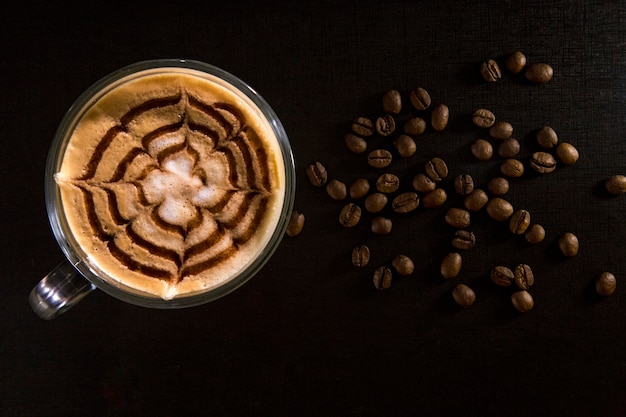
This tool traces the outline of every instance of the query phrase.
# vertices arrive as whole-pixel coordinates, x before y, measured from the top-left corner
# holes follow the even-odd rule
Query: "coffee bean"
[[[446,255],[443,259],[440,268],[440,272],[444,279],[450,279],[456,277],[460,272],[462,264],[462,258],[460,254],[455,252],[451,252]]]
[[[449,108],[444,104],[439,104],[434,106],[432,110],[431,117],[431,125],[434,130],[439,131],[444,130],[448,123],[449,117]]]
[[[345,142],[348,149],[355,154],[359,154],[364,152],[367,148],[367,144],[365,140],[361,137],[353,133],[347,133],[345,136]]]
[[[416,136],[420,135],[424,133],[426,129],[426,122],[423,118],[419,117],[412,117],[405,122],[404,127],[404,132],[409,135]]]
[[[501,77],[501,71],[496,61],[490,58],[488,61],[482,63],[480,68],[480,72],[482,76],[486,81],[490,82],[494,82],[498,81]]]
[[[383,290],[387,289],[391,286],[392,280],[392,273],[390,269],[386,266],[380,266],[375,270],[373,278],[373,283],[375,288],[379,290]]]
[[[489,216],[494,220],[502,222],[507,220],[512,215],[514,210],[512,205],[507,201],[499,197],[495,197],[488,202],[486,206],[486,210]]]
[[[384,193],[392,193],[396,191],[400,186],[400,182],[399,178],[395,175],[390,173],[385,173],[378,177],[376,181],[376,187],[379,192]]]
[[[436,188],[436,183],[427,175],[422,173],[418,173],[414,178],[412,182],[412,185],[415,190],[419,192],[424,192],[424,193],[432,191]]]
[[[454,208],[454,207],[447,210],[445,217],[445,221],[451,226],[461,229],[468,227],[470,224],[470,215],[469,211],[459,208]]]
[[[390,233],[392,229],[392,223],[391,219],[383,217],[375,217],[371,223],[371,231],[378,235],[385,235]]]
[[[457,284],[452,292],[453,298],[458,305],[465,308],[470,306],[474,303],[476,298],[475,293],[471,288],[464,284]]]
[[[316,187],[320,187],[326,184],[327,180],[327,172],[325,167],[319,162],[315,162],[307,167],[306,173],[311,183]]]
[[[415,154],[417,148],[414,140],[409,136],[404,134],[399,136],[394,140],[394,145],[400,156],[407,158]]]
[[[509,122],[501,121],[502,122],[497,122],[489,129],[489,133],[492,138],[497,139],[506,139],[511,137],[513,132],[513,126]]]
[[[544,152],[535,152],[532,156],[530,161],[530,165],[536,172],[544,174],[545,173],[549,173],[555,170],[556,166],[556,161],[554,157],[550,153]]]
[[[377,213],[383,210],[387,203],[388,199],[386,195],[382,193],[374,193],[365,198],[364,205],[367,212],[373,213]]]
[[[509,222],[509,228],[512,233],[520,235],[525,233],[529,226],[530,222],[530,214],[527,210],[521,209],[514,212],[511,216]]]
[[[471,145],[471,152],[478,160],[483,161],[489,160],[493,154],[493,147],[489,141],[482,139],[478,139]]]
[[[534,302],[532,296],[525,289],[520,291],[514,292],[511,296],[511,300],[514,307],[518,312],[525,313],[531,310],[534,306]]]
[[[368,246],[364,245],[359,245],[354,248],[352,252],[352,262],[354,266],[359,267],[365,267],[369,263],[370,257],[370,250]]]
[[[534,83],[545,83],[551,80],[553,76],[553,68],[549,65],[545,63],[531,63],[526,69],[525,75],[526,79]]]
[[[546,148],[552,148],[557,145],[558,141],[558,136],[554,129],[549,126],[543,126],[536,134],[536,138],[537,142],[541,147]]]
[[[597,278],[595,282],[595,289],[598,294],[604,296],[608,296],[614,293],[616,286],[616,278],[612,273],[608,272],[602,272]]]
[[[405,255],[397,255],[392,261],[392,266],[398,274],[403,276],[407,276],[413,273],[414,269],[414,264],[411,258]]]
[[[431,98],[429,94],[425,89],[421,87],[416,88],[411,90],[409,96],[411,102],[415,109],[421,111],[426,109],[430,106],[431,102]]]
[[[545,229],[539,224],[534,224],[529,227],[525,233],[525,240],[530,244],[535,244],[539,243],[544,240],[545,236]]]
[[[491,270],[490,277],[493,282],[498,286],[507,287],[511,285],[514,281],[514,274],[512,270],[507,267],[503,266],[496,266]]]
[[[354,199],[358,199],[364,197],[368,193],[370,189],[370,185],[368,180],[362,178],[353,181],[350,185],[349,190],[350,197]]]
[[[526,290],[530,288],[534,283],[534,275],[530,266],[526,264],[520,264],[515,267],[514,272],[514,279],[515,283],[519,289]]]
[[[390,90],[383,95],[382,100],[382,106],[383,110],[387,113],[396,114],[400,113],[402,107],[402,103],[401,94],[396,90]]]
[[[626,176],[622,175],[613,175],[604,181],[605,188],[610,194],[615,195],[626,193]]]
[[[377,118],[375,124],[375,129],[378,134],[385,137],[391,135],[395,130],[395,120],[391,114],[387,114]]]
[[[579,153],[577,149],[571,144],[567,142],[562,142],[557,145],[555,152],[556,157],[562,164],[567,165],[572,165],[578,161],[579,157]]]
[[[474,189],[469,195],[465,197],[464,202],[464,207],[471,212],[477,212],[483,208],[487,203],[489,199],[486,193],[481,189]]]
[[[508,177],[512,178],[516,178],[521,177],[524,173],[524,166],[522,162],[516,159],[511,158],[507,159],[501,164],[500,169],[501,173]]]
[[[361,137],[368,137],[374,134],[374,125],[371,119],[364,117],[357,117],[352,123],[352,131],[357,135]]]
[[[505,68],[511,72],[511,73],[516,74],[522,71],[526,65],[527,61],[526,57],[523,53],[519,51],[515,51],[508,57],[505,64]]]
[[[451,243],[454,248],[458,249],[467,250],[471,249],[475,246],[476,240],[475,234],[473,232],[465,230],[457,230],[455,233]]]
[[[448,173],[448,168],[445,162],[441,158],[435,157],[426,163],[425,168],[426,173],[432,180],[436,182],[441,181],[447,177]]]
[[[472,120],[475,125],[482,128],[488,128],[492,126],[495,122],[495,115],[490,110],[484,109],[477,109],[472,116]]]
[[[404,214],[412,211],[416,209],[419,205],[419,199],[418,195],[414,192],[405,192],[395,197],[392,201],[392,208],[394,212]]]
[[[435,189],[425,194],[422,198],[422,205],[426,208],[433,208],[438,207],[444,204],[447,199],[447,195],[444,189],[440,188],[435,188]]]
[[[368,164],[375,168],[382,168],[386,167],[390,165],[392,161],[392,156],[390,152],[384,149],[377,149],[372,151],[368,155]]]
[[[510,185],[509,181],[505,178],[501,177],[495,177],[490,180],[487,185],[488,191],[494,196],[503,196],[509,191]]]
[[[302,232],[305,220],[304,215],[298,211],[294,210],[291,214],[286,231],[286,234],[291,237],[298,236]]]
[[[326,190],[328,195],[334,200],[339,201],[345,199],[347,196],[347,190],[346,185],[342,182],[336,179],[331,179],[326,186]]]
[[[459,194],[464,196],[469,195],[473,191],[474,187],[474,182],[472,177],[468,174],[461,174],[455,177],[454,185],[455,191]]]
[[[509,138],[502,140],[498,147],[498,155],[502,158],[512,158],[518,155],[520,151],[520,143],[514,138]]]
[[[350,228],[355,226],[359,223],[361,216],[361,208],[357,205],[353,203],[349,203],[343,207],[340,213],[339,220],[340,224],[346,228]]]
[[[558,243],[559,248],[563,255],[567,257],[572,257],[577,255],[579,251],[579,241],[576,235],[570,232],[566,232],[559,238]]]

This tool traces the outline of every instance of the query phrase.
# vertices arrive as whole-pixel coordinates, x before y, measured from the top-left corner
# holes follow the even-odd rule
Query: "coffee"
[[[505,68],[511,72],[511,73],[516,74],[522,71],[526,65],[527,61],[526,57],[523,53],[519,51],[515,51],[508,57],[505,63]]]
[[[501,77],[501,71],[496,61],[490,58],[488,61],[482,63],[480,68],[480,72],[482,76],[486,81],[490,82],[494,82],[498,81]]]

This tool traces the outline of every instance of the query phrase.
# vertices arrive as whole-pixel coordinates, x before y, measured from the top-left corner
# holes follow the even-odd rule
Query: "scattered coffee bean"
[[[478,139],[471,145],[471,152],[478,160],[483,161],[489,160],[493,154],[493,148],[492,144],[488,141],[483,139]]]
[[[420,135],[424,133],[426,129],[426,122],[423,118],[419,117],[412,117],[405,122],[404,127],[404,132],[409,135],[416,136]]]
[[[469,195],[473,191],[474,187],[474,182],[472,177],[468,174],[460,174],[455,178],[454,185],[455,191],[459,194],[464,196]]]
[[[444,104],[439,104],[434,106],[432,110],[431,117],[431,125],[434,130],[439,131],[444,130],[448,123],[449,117],[449,108]]]
[[[397,137],[394,142],[394,145],[400,156],[407,158],[415,154],[417,148],[414,140],[410,136],[402,134]]]
[[[525,74],[526,79],[534,83],[545,83],[551,80],[553,76],[553,68],[549,65],[545,63],[533,63],[527,66]]]
[[[444,189],[440,188],[435,188],[435,189],[425,194],[422,198],[422,205],[426,208],[433,208],[438,207],[444,204],[447,199],[447,195]]]
[[[499,197],[495,197],[488,202],[486,206],[486,210],[489,216],[494,220],[502,222],[507,220],[512,215],[514,210],[512,205],[507,201]]]
[[[549,126],[543,126],[536,134],[536,138],[537,142],[541,147],[546,148],[552,148],[557,145],[558,141],[558,136],[554,129]]]
[[[470,212],[464,209],[458,208],[451,208],[447,210],[445,217],[445,221],[451,226],[461,229],[468,227],[470,224]]]
[[[325,167],[319,162],[315,162],[307,167],[306,173],[311,183],[316,187],[320,187],[326,184],[327,180],[327,172]]]
[[[400,113],[402,107],[402,103],[401,94],[396,90],[390,90],[383,95],[382,100],[382,106],[383,110],[387,113],[396,114]]]
[[[542,174],[549,173],[555,170],[556,166],[556,161],[554,157],[550,153],[544,152],[535,152],[532,156],[530,162],[530,166],[537,172]]]
[[[539,224],[534,224],[529,227],[525,233],[525,240],[530,244],[537,244],[543,241],[545,237],[545,229]]]
[[[562,142],[558,144],[555,151],[556,157],[562,164],[567,165],[573,165],[578,161],[579,157],[579,153],[577,149],[571,144],[567,142]]]
[[[595,282],[595,289],[598,294],[604,296],[608,296],[614,293],[616,286],[616,279],[613,273],[607,272],[602,272],[597,278]]]
[[[361,137],[353,133],[347,133],[345,136],[345,142],[348,149],[355,154],[359,154],[364,152],[367,148],[367,144],[365,140]]]
[[[526,65],[527,61],[526,57],[523,53],[519,51],[515,51],[508,57],[505,64],[505,68],[511,72],[511,73],[516,74],[522,71]]]
[[[376,187],[379,192],[384,193],[392,193],[396,191],[400,186],[400,182],[399,178],[395,175],[390,173],[385,173],[378,177],[376,181]]]
[[[370,184],[368,180],[362,178],[353,181],[350,185],[349,190],[350,197],[354,199],[358,199],[364,197],[369,192],[370,188]]]
[[[520,144],[517,139],[513,138],[509,138],[502,140],[498,147],[498,155],[502,158],[512,158],[518,155],[520,151]]]
[[[390,269],[386,266],[379,266],[375,271],[373,277],[373,283],[375,288],[379,290],[383,290],[387,289],[391,286],[392,280],[392,273]]]
[[[395,120],[391,114],[387,114],[377,118],[375,124],[375,129],[378,134],[385,137],[391,135],[395,130]]]
[[[534,301],[532,297],[529,292],[525,290],[514,292],[511,296],[511,300],[514,307],[518,312],[525,313],[531,310],[534,306]]]
[[[441,158],[435,157],[426,163],[425,168],[426,173],[432,180],[436,182],[441,181],[447,177],[448,173],[448,168],[445,162]]]
[[[520,264],[515,267],[514,272],[514,281],[518,288],[522,290],[526,290],[530,288],[534,283],[534,275],[530,266],[526,264]]]
[[[347,190],[346,185],[342,182],[336,179],[333,179],[327,183],[326,188],[327,193],[333,200],[340,201],[347,197]]]
[[[364,245],[359,245],[354,248],[352,252],[352,262],[354,266],[359,267],[365,267],[369,263],[370,257],[370,250],[368,246]]]
[[[302,232],[305,220],[305,216],[297,210],[293,210],[291,214],[286,231],[286,234],[291,237],[298,236]]]
[[[505,178],[501,177],[495,177],[490,180],[487,185],[488,191],[494,196],[501,196],[505,195],[509,191],[510,185],[509,181]]]
[[[465,197],[464,202],[464,207],[471,212],[477,212],[483,208],[487,203],[489,199],[486,193],[481,189],[474,189],[469,195]]]
[[[577,255],[579,251],[579,241],[576,235],[570,232],[565,232],[559,239],[558,244],[559,248],[563,255],[567,257],[572,257]]]
[[[392,201],[392,208],[394,212],[404,214],[412,211],[416,209],[419,205],[419,199],[418,195],[414,192],[405,192],[395,197]]]
[[[462,264],[462,258],[460,254],[456,252],[451,252],[446,255],[443,259],[440,268],[440,272],[444,279],[450,279],[456,277],[460,272]]]
[[[412,186],[416,191],[425,193],[434,190],[436,187],[436,183],[427,175],[422,173],[418,173],[414,178],[412,182]]]
[[[372,151],[368,155],[368,164],[375,168],[382,168],[386,167],[390,165],[392,161],[392,156],[390,152],[384,149],[377,149]]]
[[[343,207],[340,213],[339,220],[340,224],[346,228],[350,228],[355,226],[359,223],[361,216],[361,208],[357,205],[353,203],[349,203]]]
[[[371,119],[364,117],[357,117],[352,123],[352,131],[356,134],[361,137],[368,137],[374,134],[374,125]]]
[[[509,227],[512,233],[519,235],[524,234],[528,228],[530,223],[530,214],[527,210],[521,209],[516,211],[511,215],[509,223]]]
[[[383,217],[375,217],[371,223],[371,231],[378,235],[385,235],[390,233],[392,229],[392,223],[391,219]]]
[[[606,189],[610,194],[617,195],[621,194],[626,193],[626,176],[622,175],[614,175],[606,179],[604,184]]]
[[[477,109],[472,116],[472,120],[475,125],[482,128],[488,128],[492,126],[495,122],[495,115],[490,110],[484,109]]]
[[[501,164],[500,169],[501,173],[508,177],[512,178],[516,178],[521,177],[524,173],[524,167],[523,163],[519,160],[511,158],[507,159]]]
[[[511,137],[513,132],[513,126],[508,122],[500,121],[502,122],[497,122],[489,129],[489,133],[492,138],[497,139],[506,139]]]
[[[367,212],[373,213],[377,213],[383,210],[387,203],[388,199],[386,195],[382,193],[378,192],[379,193],[374,193],[365,198],[364,205]]]
[[[511,285],[514,281],[514,274],[512,270],[505,266],[496,266],[491,270],[490,277],[493,282],[498,286],[507,287]]]
[[[498,81],[501,77],[501,71],[496,61],[490,58],[488,61],[482,63],[480,68],[480,72],[483,78],[484,79],[489,82],[494,82]]]
[[[409,94],[409,97],[412,104],[417,110],[421,111],[426,109],[430,106],[431,102],[431,98],[429,94],[425,89],[421,87],[416,88],[411,90]]]
[[[414,264],[411,258],[405,255],[397,255],[392,261],[392,266],[398,274],[403,276],[407,276],[413,273],[414,269]]]
[[[473,232],[466,230],[457,230],[455,233],[451,243],[456,249],[467,250],[471,249],[475,246],[476,240],[475,234]]]
[[[474,303],[476,298],[475,293],[471,288],[464,284],[457,284],[452,292],[453,298],[458,305],[465,308],[470,306]]]

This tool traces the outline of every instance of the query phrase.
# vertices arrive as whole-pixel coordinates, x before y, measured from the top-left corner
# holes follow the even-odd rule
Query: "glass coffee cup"
[[[287,135],[279,119],[268,103],[245,82],[225,71],[206,63],[188,60],[151,60],[129,65],[103,78],[83,93],[66,113],[52,142],[45,171],[45,193],[47,212],[53,233],[67,260],[44,277],[30,293],[29,300],[34,311],[44,319],[54,318],[74,305],[93,290],[98,289],[125,302],[145,307],[166,309],[196,306],[226,295],[252,278],[269,260],[284,236],[295,198],[295,164]]]

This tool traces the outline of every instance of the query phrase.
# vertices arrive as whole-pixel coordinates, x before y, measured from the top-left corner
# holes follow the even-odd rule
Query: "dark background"
[[[626,416],[626,196],[609,198],[599,191],[602,179],[625,171],[626,3],[609,1],[295,2],[281,6],[237,0],[196,5],[169,3],[51,5],[6,1],[0,7],[0,39],[3,57],[0,72],[1,189],[0,415],[12,416],[101,415],[392,416],[425,415],[536,416]],[[58,123],[77,96],[98,79],[127,64],[153,58],[188,58],[212,63],[246,80],[273,106],[289,134],[297,165],[296,208],[306,214],[306,226],[300,237],[284,239],[272,260],[251,282],[224,298],[190,310],[164,311],[134,307],[97,291],[62,317],[48,323],[32,314],[26,295],[41,277],[63,259],[48,225],[44,202],[43,179],[46,154]],[[420,84],[430,91],[433,101],[448,104],[452,116],[446,130],[417,137],[418,153],[388,169],[402,177],[404,190],[430,157],[440,156],[448,162],[451,177],[442,185],[450,192],[445,208],[395,216],[391,235],[376,238],[368,229],[368,216],[354,229],[342,229],[337,220],[341,206],[307,181],[304,168],[315,159],[324,162],[331,177],[347,182],[360,177],[374,179],[382,172],[369,169],[363,157],[348,152],[342,139],[355,116],[379,116],[381,95],[392,87],[404,93]],[[513,182],[507,198],[517,208],[526,208],[547,230],[545,242],[531,247],[480,212],[471,219],[479,244],[464,255],[461,276],[445,282],[438,273],[440,259],[448,252],[453,229],[443,222],[444,209],[462,204],[450,186],[454,175],[469,172],[481,187],[498,172],[499,159],[480,164],[469,153],[470,142],[487,133],[471,125],[471,113],[482,106],[514,125],[524,162],[535,149],[532,132],[547,123],[581,151],[578,163],[543,176],[528,174]],[[492,57],[502,63],[508,53],[520,49],[531,62],[548,62],[556,74],[546,85],[532,85],[507,73],[494,85],[480,80],[479,63]],[[512,266],[523,261],[535,270],[534,309],[526,314],[516,314],[509,301],[511,290],[494,286],[487,272],[497,264]],[[417,268],[411,277],[396,277],[389,291],[377,292],[371,282],[372,271],[401,252],[413,258]],[[605,269],[616,274],[617,292],[604,300],[593,294],[593,279]],[[454,306],[450,290],[461,281],[475,289],[477,302],[465,311]],[[580,237],[580,255],[567,260],[559,255],[555,240],[568,230]],[[351,249],[364,242],[372,249],[372,263],[361,271],[350,264]]]

